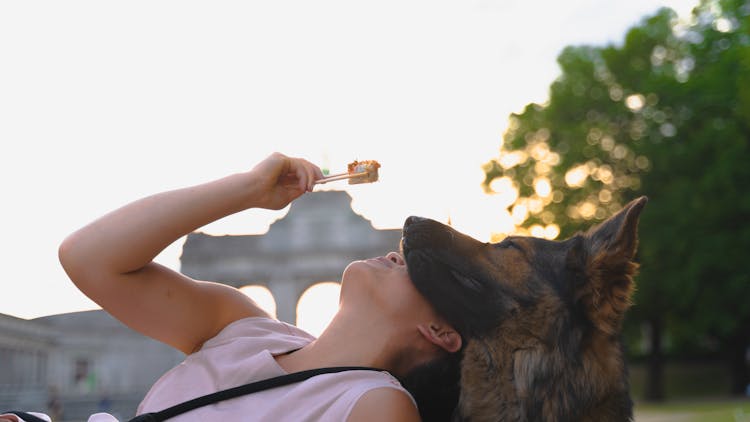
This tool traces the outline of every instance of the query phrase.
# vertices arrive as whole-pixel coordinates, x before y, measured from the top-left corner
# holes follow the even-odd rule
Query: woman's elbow
[[[64,239],[59,246],[58,251],[58,258],[62,267],[70,279],[77,285],[82,281],[83,275],[84,263],[85,259],[82,257],[86,254],[82,250],[77,234],[78,233],[73,233]]]

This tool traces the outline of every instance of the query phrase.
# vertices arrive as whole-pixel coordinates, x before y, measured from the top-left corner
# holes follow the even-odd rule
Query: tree
[[[509,128],[504,137],[500,156],[486,164],[486,191],[504,190],[517,197],[510,210],[519,231],[547,237],[567,237],[583,225],[605,219],[633,197],[644,194],[652,198],[641,220],[641,273],[633,310],[625,328],[635,332],[644,322],[650,329],[647,398],[658,399],[664,396],[661,380],[663,352],[682,353],[705,351],[724,354],[732,375],[731,392],[741,393],[750,380],[744,357],[750,343],[750,274],[743,265],[750,246],[750,196],[745,190],[750,182],[750,2],[742,0],[706,0],[694,10],[691,22],[679,22],[672,11],[664,8],[629,30],[622,45],[567,47],[558,58],[562,75],[551,85],[548,103],[527,105],[521,113],[511,115]],[[663,339],[670,339],[671,348],[664,344]]]

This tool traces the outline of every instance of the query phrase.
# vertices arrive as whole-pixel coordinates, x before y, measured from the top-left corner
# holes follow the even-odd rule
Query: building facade
[[[376,230],[369,221],[354,212],[351,207],[351,198],[347,193],[339,191],[324,191],[302,197],[293,203],[286,217],[273,223],[266,234],[239,236],[212,236],[200,233],[189,234],[184,245],[181,260],[181,272],[196,279],[218,281],[238,288],[250,285],[260,285],[269,289],[277,302],[277,318],[290,323],[296,323],[296,306],[302,294],[310,287],[320,282],[339,281],[343,271],[349,263],[355,260],[379,256],[398,249],[401,236],[401,229]]]

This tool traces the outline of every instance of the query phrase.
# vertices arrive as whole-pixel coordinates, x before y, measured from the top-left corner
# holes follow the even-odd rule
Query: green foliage
[[[644,419],[653,420],[662,420],[692,422],[732,422],[747,421],[750,417],[750,405],[747,401],[733,400],[724,400],[715,399],[711,400],[691,401],[681,401],[658,405],[648,405],[640,403],[636,404],[635,410],[636,420]]]
[[[750,250],[750,120],[750,2],[741,0],[706,0],[695,9],[690,23],[679,22],[672,10],[662,9],[627,32],[623,45],[567,47],[558,58],[562,75],[551,85],[548,103],[527,105],[521,113],[511,115],[499,157],[486,165],[485,189],[492,191],[494,179],[510,178],[519,194],[512,212],[521,231],[538,226],[558,225],[562,239],[609,216],[634,197],[646,194],[651,198],[640,222],[642,272],[628,329],[630,333],[639,332],[637,325],[657,314],[664,318],[673,353],[712,351],[729,342],[750,342],[750,273],[746,258]]]

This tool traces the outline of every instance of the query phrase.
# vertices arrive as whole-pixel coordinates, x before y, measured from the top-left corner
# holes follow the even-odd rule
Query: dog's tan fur
[[[637,219],[647,199],[642,198],[629,204],[619,213],[597,227],[564,242],[554,242],[526,237],[514,237],[495,245],[483,244],[431,220],[413,219],[405,225],[403,247],[414,283],[462,332],[466,344],[461,365],[460,398],[455,420],[471,421],[630,421],[632,416],[627,373],[619,335],[624,314],[630,306],[637,264],[633,261],[637,244]],[[456,300],[448,301],[441,297],[448,295]]]

